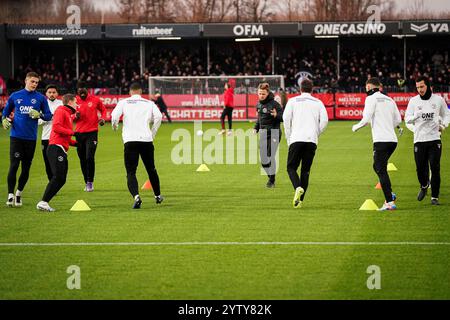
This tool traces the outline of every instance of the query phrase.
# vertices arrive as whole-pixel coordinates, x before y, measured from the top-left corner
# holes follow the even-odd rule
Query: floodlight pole
[[[154,81],[152,77],[149,77],[149,95],[155,94],[154,93]]]
[[[249,118],[248,116],[249,100],[249,92],[247,83],[245,83],[246,93],[246,120],[250,119]]]
[[[207,42],[207,74],[209,77],[210,73],[210,40],[208,37]]]
[[[407,91],[406,80],[406,73],[407,65],[406,67],[407,50],[406,52],[407,48],[406,37],[404,37],[403,40],[403,45],[404,49],[403,56],[403,73],[404,85],[404,89],[405,93]]]
[[[337,41],[337,81],[339,80],[340,76],[340,38],[338,38]]]
[[[79,44],[78,40],[76,40],[75,45],[75,54],[76,60],[75,58],[76,62],[76,78],[79,79]]]
[[[276,74],[275,73],[275,40],[276,39],[272,38],[272,75]]]
[[[140,42],[140,75],[142,76],[144,74],[145,60],[145,44],[143,39],[141,39]]]
[[[14,63],[15,65],[14,54],[15,54],[14,49],[14,40],[12,40],[11,43],[11,65],[12,77],[15,78],[15,68]]]

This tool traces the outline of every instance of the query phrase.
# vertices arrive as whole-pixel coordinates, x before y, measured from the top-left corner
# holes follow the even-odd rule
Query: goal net
[[[259,76],[201,76],[171,77],[149,77],[149,94],[155,94],[157,91],[163,95],[172,94],[195,94],[193,95],[203,94],[207,95],[212,94],[222,94],[224,91],[224,85],[228,82],[233,84],[235,94],[256,94],[258,85],[263,82],[269,83],[271,90],[276,93],[281,87],[284,91],[284,78],[280,75],[263,75]]]
[[[224,102],[224,90],[225,83],[229,83],[234,88],[233,103],[233,120],[242,121],[256,118],[257,90],[259,84],[263,82],[269,83],[271,91],[276,94],[281,87],[284,91],[284,80],[283,76],[277,75],[265,75],[261,76],[201,76],[197,77],[193,76],[179,77],[149,77],[149,94],[151,99],[157,92],[163,96],[171,117],[176,121],[182,120],[187,121],[193,120],[212,121],[216,121],[220,119]]]

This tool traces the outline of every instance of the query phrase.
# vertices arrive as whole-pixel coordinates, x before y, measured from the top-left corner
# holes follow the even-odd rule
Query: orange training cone
[[[375,189],[382,189],[381,184],[382,183],[378,182],[375,187]]]
[[[147,180],[144,184],[141,189],[144,190],[151,190],[152,188],[151,184],[149,180]]]

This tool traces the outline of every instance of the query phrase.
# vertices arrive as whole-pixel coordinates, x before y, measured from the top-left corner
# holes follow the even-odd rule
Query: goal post
[[[249,108],[255,107],[257,100],[257,89],[259,84],[263,82],[269,83],[271,91],[275,94],[281,89],[285,90],[284,80],[284,76],[280,75],[235,76],[228,76],[222,75],[220,76],[153,76],[149,77],[149,95],[152,96],[156,93],[160,93],[164,97],[168,97],[168,99],[164,99],[169,108],[186,108],[209,109],[222,108],[224,88],[225,83],[230,83],[234,89],[234,105],[236,112],[241,112],[241,117],[235,120],[245,120],[251,118],[255,118],[252,111],[249,118]]]
[[[230,82],[234,82],[235,94],[246,93],[244,92],[256,93],[258,85],[263,82],[269,83],[272,91],[276,91],[280,88],[284,90],[284,76],[280,75],[259,75],[255,76],[173,76],[153,76],[149,77],[149,93],[153,94],[158,91],[162,94],[210,94],[223,93],[225,83]]]

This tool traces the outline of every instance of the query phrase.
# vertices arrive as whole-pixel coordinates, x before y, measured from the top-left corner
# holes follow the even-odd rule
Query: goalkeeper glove
[[[8,118],[4,117],[3,117],[2,121],[2,125],[5,130],[6,130],[10,129],[12,125],[10,120]]]
[[[39,119],[41,115],[42,114],[38,111],[34,109],[31,109],[29,113],[29,116],[33,119]]]

